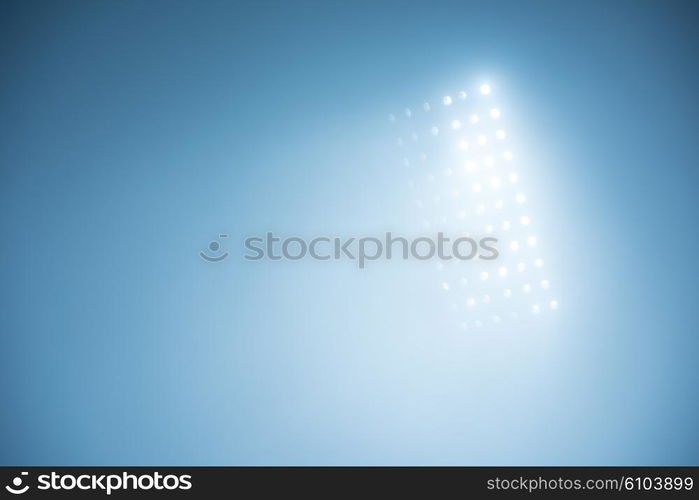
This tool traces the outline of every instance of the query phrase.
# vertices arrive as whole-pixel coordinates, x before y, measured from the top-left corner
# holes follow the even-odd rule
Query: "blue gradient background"
[[[0,464],[699,464],[697,261],[698,8],[691,2],[176,2],[3,2],[0,7],[0,396]],[[240,258],[242,236],[266,232],[348,235],[410,226],[404,209],[409,196],[384,117],[408,104],[489,79],[517,112],[519,138],[527,147],[542,212],[564,306],[555,319],[475,336],[453,328],[427,269],[404,262],[378,262],[361,272],[350,262],[249,263]],[[234,257],[214,266],[196,256],[220,231],[232,234],[225,244]]]

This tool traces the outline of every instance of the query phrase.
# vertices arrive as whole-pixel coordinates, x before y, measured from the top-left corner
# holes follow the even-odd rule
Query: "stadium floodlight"
[[[426,102],[390,115],[389,120],[398,134],[397,144],[410,177],[409,186],[414,192],[414,205],[419,212],[416,227],[453,234],[488,235],[498,238],[499,257],[491,263],[479,260],[438,264],[438,289],[447,294],[449,307],[456,315],[455,324],[467,329],[504,324],[527,317],[541,317],[561,307],[559,298],[554,295],[555,281],[549,273],[542,254],[547,242],[539,236],[547,234],[535,225],[536,211],[527,193],[526,166],[518,154],[508,113],[496,88],[489,83],[482,83],[469,93],[467,89],[443,94],[435,100],[443,105],[434,108]]]

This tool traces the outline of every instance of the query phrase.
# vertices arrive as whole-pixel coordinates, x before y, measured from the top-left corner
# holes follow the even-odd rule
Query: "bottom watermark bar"
[[[393,498],[403,493],[419,498],[459,497],[468,494],[488,497],[546,495],[556,497],[573,496],[595,498],[601,493],[631,497],[642,494],[659,497],[696,495],[695,484],[699,467],[307,467],[252,467],[0,467],[1,497],[48,498],[122,498],[133,497],[162,498],[232,498],[239,495],[248,498],[294,495],[330,498],[338,495],[362,498],[368,496],[385,495]]]

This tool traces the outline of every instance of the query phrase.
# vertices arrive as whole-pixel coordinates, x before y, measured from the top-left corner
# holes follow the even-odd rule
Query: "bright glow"
[[[525,203],[526,199],[525,195],[521,193],[518,193],[515,198],[516,202],[520,204],[521,204]]]
[[[471,161],[469,161],[465,164],[464,169],[467,173],[471,173],[472,172],[476,169],[476,165],[475,162]]]
[[[490,184],[493,189],[498,189],[501,185],[501,179],[497,177],[495,177],[490,180]]]
[[[472,114],[469,119],[470,123],[474,124],[478,123],[480,119],[478,115],[476,114]]]
[[[490,117],[494,119],[498,119],[501,115],[500,109],[494,108],[490,110]]]
[[[498,130],[497,130],[495,134],[497,139],[500,140],[502,140],[506,138],[506,133],[504,130],[500,129]]]
[[[482,271],[480,274],[480,278],[483,282],[484,281],[488,280],[489,276],[489,273],[485,271]]]
[[[467,97],[467,93],[465,91],[462,91],[458,92],[458,98],[461,100],[465,100]]]
[[[482,190],[483,189],[481,184],[477,183],[474,183],[472,187],[473,194],[474,193],[480,193]]]
[[[483,96],[488,95],[491,93],[491,89],[490,85],[483,83],[480,87],[480,91]]]
[[[533,305],[531,309],[533,314],[538,315],[541,311],[541,310],[540,306],[535,304],[536,305]]]
[[[494,229],[495,228],[491,225],[486,225],[484,229],[485,233],[489,234],[493,233]]]
[[[511,298],[512,296],[512,291],[509,289],[505,289],[503,293],[503,296],[506,298]]]
[[[506,267],[500,267],[498,270],[498,276],[502,277],[506,277],[508,273],[508,271]]]
[[[459,149],[463,150],[467,150],[469,148],[469,144],[468,141],[464,140],[461,140],[459,143]]]
[[[531,221],[529,217],[527,216],[524,216],[520,217],[520,223],[525,226],[529,225]]]
[[[477,140],[478,144],[482,146],[486,144],[487,142],[487,137],[484,135],[479,135],[477,138]]]
[[[492,167],[494,164],[494,158],[491,156],[486,156],[484,159],[484,165],[488,167]]]
[[[486,209],[484,205],[483,204],[479,204],[477,207],[476,212],[478,215],[482,215],[485,213]]]
[[[526,266],[525,263],[521,262],[517,264],[517,268],[519,272],[523,272],[526,270]]]
[[[537,258],[534,263],[535,267],[540,268],[542,268],[544,264],[544,263],[543,259],[539,258]]]
[[[540,283],[542,289],[548,289],[550,285],[549,281],[547,280],[542,280]]]
[[[461,122],[458,120],[453,120],[451,124],[452,128],[452,129],[456,130],[460,128],[461,128]]]
[[[513,159],[513,154],[512,152],[508,150],[503,153],[503,156],[505,160],[510,161]]]
[[[497,200],[495,204],[495,208],[499,210],[500,209],[502,209],[504,205],[503,200]]]
[[[509,181],[513,183],[519,182],[518,181],[518,174],[514,172],[511,172],[508,176]]]
[[[518,251],[520,247],[520,245],[518,241],[512,241],[509,246],[512,251]]]
[[[532,289],[531,285],[529,284],[524,284],[522,288],[524,293],[531,293]]]
[[[466,302],[467,307],[474,307],[476,302],[474,297],[469,297]]]
[[[557,310],[559,306],[559,305],[558,301],[554,300],[551,300],[549,304],[550,309],[553,310]]]
[[[452,99],[451,97],[447,95],[448,96],[444,96],[442,101],[445,106],[448,106],[452,104]]]
[[[491,301],[491,297],[488,295],[484,295],[482,301],[485,304],[489,304]]]
[[[529,246],[535,246],[537,243],[537,238],[534,236],[530,236],[527,238],[527,242]]]
[[[504,221],[502,224],[502,229],[506,231],[511,229],[511,222],[509,221]]]
[[[448,282],[442,282],[442,286],[443,290],[448,291],[450,290],[450,286]]]
[[[433,126],[432,128],[431,126],[431,131],[432,135],[437,136],[439,134],[439,130],[437,126]]]

